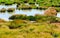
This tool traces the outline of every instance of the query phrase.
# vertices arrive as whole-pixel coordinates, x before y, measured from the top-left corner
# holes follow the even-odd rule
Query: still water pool
[[[5,13],[1,13],[0,11],[0,17],[1,19],[10,20],[8,18],[13,15],[16,14],[25,14],[29,16],[30,15],[40,14],[44,14],[44,10],[35,9],[27,10],[17,10],[16,7],[17,9],[16,4],[12,4],[14,5],[4,6],[6,5],[0,5],[0,9],[4,8],[8,9],[9,8],[15,8],[15,11],[13,13],[9,13],[6,11]],[[57,13],[57,17],[60,17],[60,13]]]

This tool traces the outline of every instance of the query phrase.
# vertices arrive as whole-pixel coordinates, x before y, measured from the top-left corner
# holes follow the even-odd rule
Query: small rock
[[[45,9],[44,15],[51,16],[56,16],[57,14],[57,12],[55,8],[53,7],[49,7],[46,11]]]

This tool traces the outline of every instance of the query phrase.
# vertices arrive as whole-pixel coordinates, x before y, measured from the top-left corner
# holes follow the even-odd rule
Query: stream
[[[7,10],[5,13],[1,13],[0,11],[0,18],[8,21],[9,19],[8,18],[13,15],[16,14],[25,14],[29,16],[29,15],[33,15],[34,16],[36,14],[44,14],[44,10],[35,9],[27,10],[20,10],[16,9],[17,8],[16,5],[18,4],[15,4],[7,6],[5,5],[0,5],[0,9],[5,8],[5,9],[12,8],[16,8],[14,9],[16,10],[12,13],[8,13]],[[57,13],[57,17],[60,17],[60,13]]]

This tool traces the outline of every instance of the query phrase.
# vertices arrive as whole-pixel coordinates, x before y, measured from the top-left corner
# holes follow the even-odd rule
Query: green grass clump
[[[58,12],[60,8],[59,9],[60,6],[60,0],[56,1],[58,0],[0,0],[0,4],[10,5],[15,4],[15,3],[19,5],[19,7],[16,8],[21,9],[21,8],[24,9],[37,9],[35,8],[42,9],[47,9],[49,7],[58,7],[56,8],[57,10]],[[26,4],[27,2],[30,6],[30,7],[23,4]],[[36,4],[40,5],[38,7],[34,5]],[[20,6],[20,4],[22,4],[21,7]],[[22,7],[22,5],[23,5],[23,6]],[[33,6],[32,7],[32,5],[33,5]],[[57,9],[57,8],[58,8],[58,9]]]

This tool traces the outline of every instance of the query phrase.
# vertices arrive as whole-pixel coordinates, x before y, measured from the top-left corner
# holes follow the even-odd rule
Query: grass
[[[60,38],[60,31],[59,30],[60,28],[58,24],[55,25],[54,24],[49,24],[45,22],[43,24],[42,22],[36,22],[36,23],[33,23],[28,21],[27,23],[23,23],[23,22],[22,23],[18,21],[19,23],[16,22],[16,23],[15,22],[12,22],[12,25],[11,22],[8,22],[8,23],[6,22],[7,24],[5,25],[4,22],[0,28],[0,38],[58,38],[59,37]],[[9,25],[14,27],[17,27],[17,28],[13,28],[11,29],[9,28]],[[18,26],[21,26],[21,27],[18,27]],[[9,24],[10,23],[10,24]],[[13,24],[14,24],[14,25]]]
[[[12,19],[13,21],[3,21],[4,20],[0,21],[0,38],[60,38],[60,18],[55,19],[55,17],[46,17],[46,16],[42,16],[40,15],[41,16],[37,15],[34,17],[33,16],[29,16],[27,17],[26,14],[25,17],[24,16],[19,16],[18,14],[16,17],[15,16],[13,16],[10,19]],[[15,1],[15,0],[0,0],[0,3],[4,2],[6,5],[10,5],[10,4],[17,3],[19,5],[18,8],[21,9],[23,8],[24,9],[24,8],[29,8],[29,9],[36,9],[35,3],[37,3],[40,6],[38,7],[40,9],[44,8],[44,9],[49,7],[54,6],[58,12],[60,9],[59,7],[60,0],[57,1],[57,0],[53,0],[52,2],[51,0],[37,0],[37,1],[34,1],[34,0],[29,0],[28,2],[30,6],[28,6],[24,4],[24,0],[17,0]],[[14,9],[10,8],[8,12],[14,11]],[[59,21],[59,22],[56,22],[56,20]],[[31,22],[31,21],[35,21],[35,22]],[[36,18],[37,20],[34,20]],[[49,22],[52,21],[52,23]],[[20,5],[21,3],[22,5]],[[17,21],[16,19],[18,19]],[[36,16],[38,16],[36,17]],[[15,19],[15,18],[17,18]],[[27,19],[29,19],[27,20]],[[41,7],[41,8],[40,8]],[[25,19],[24,19],[25,18]],[[34,18],[34,19],[33,18]],[[22,19],[23,19],[23,20]],[[53,23],[54,22],[54,23]]]
[[[15,8],[9,8],[8,7],[7,12],[14,12],[15,10]]]
[[[57,6],[58,5],[59,7],[60,0],[56,1],[58,0],[52,0],[54,1],[48,0],[28,0],[30,1],[26,0],[15,0],[17,1],[11,0],[0,0],[0,3],[5,2],[3,3],[9,4],[13,4],[14,2],[18,3],[18,2],[22,4],[26,1],[28,2],[26,3],[32,3],[30,4],[36,3],[42,6],[42,5],[45,6],[50,6],[54,5]]]
[[[5,10],[7,9],[3,8],[0,10],[0,12],[4,12],[3,13],[7,11]]]
[[[0,0],[0,4],[2,4],[2,3],[6,5],[10,5],[15,4],[15,3],[19,5],[17,8],[20,9],[38,9],[36,8],[41,9],[47,9],[49,7],[56,7],[56,10],[59,11],[60,7],[59,9],[60,5],[60,0],[56,1],[58,0],[52,0],[54,1],[50,0]],[[25,5],[27,2],[30,6]],[[38,7],[34,4],[38,4],[39,6]],[[23,5],[20,5],[21,4]],[[32,7],[32,5],[33,5],[33,6]]]

